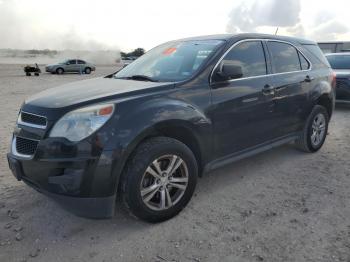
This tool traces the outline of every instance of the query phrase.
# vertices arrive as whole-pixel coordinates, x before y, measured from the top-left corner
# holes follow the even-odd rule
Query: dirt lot
[[[211,173],[200,179],[194,196],[188,207],[177,217],[169,221],[156,225],[144,223],[131,217],[119,208],[115,217],[108,220],[91,220],[77,217],[67,212],[51,200],[28,187],[21,182],[17,182],[7,167],[6,155],[19,108],[25,97],[45,89],[64,83],[106,74],[115,71],[114,67],[100,67],[92,76],[78,75],[65,75],[61,76],[45,74],[39,77],[25,77],[20,65],[0,65],[0,142],[0,261],[168,261],[297,261],[350,261],[350,107],[337,107],[330,125],[330,133],[322,150],[315,154],[307,154],[296,151],[292,146],[285,146],[239,162]]]

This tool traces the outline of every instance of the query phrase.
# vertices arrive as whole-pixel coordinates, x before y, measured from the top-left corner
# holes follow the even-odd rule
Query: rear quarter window
[[[304,47],[312,57],[314,61],[313,64],[317,65],[318,67],[322,67],[326,66],[327,67],[331,67],[327,59],[326,58],[318,45],[303,45],[303,49]]]
[[[310,64],[309,63],[303,55],[299,52],[298,51],[300,61],[301,67],[302,70],[306,70],[310,68]]]

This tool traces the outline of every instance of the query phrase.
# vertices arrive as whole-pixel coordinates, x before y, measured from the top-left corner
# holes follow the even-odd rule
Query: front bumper
[[[79,216],[90,218],[108,218],[113,217],[115,210],[115,203],[116,197],[114,195],[107,197],[76,197],[64,195],[53,193],[42,188],[36,181],[31,179],[27,177],[23,171],[22,165],[20,161],[15,158],[10,154],[7,155],[8,158],[9,166],[14,176],[20,181],[22,180],[24,183],[54,200],[66,209],[75,214]]]
[[[87,141],[81,143],[75,144],[63,139],[44,139],[39,141],[37,148],[34,155],[30,157],[16,153],[16,145],[12,144],[11,153],[7,154],[10,169],[16,178],[42,193],[52,198],[68,210],[80,216],[92,218],[105,218],[112,217],[115,209],[116,191],[112,169],[112,163],[113,151],[98,151],[92,144]],[[13,143],[17,140],[14,134]]]

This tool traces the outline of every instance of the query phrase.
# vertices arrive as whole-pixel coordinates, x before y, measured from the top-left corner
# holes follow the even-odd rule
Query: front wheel
[[[317,152],[321,148],[325,141],[327,134],[328,130],[329,116],[327,111],[325,107],[318,105],[316,105],[313,109],[306,122],[302,133],[299,138],[296,142],[297,147],[301,150],[305,152]]]
[[[91,68],[87,67],[85,70],[85,74],[90,74],[91,72]]]
[[[171,218],[178,214],[187,204],[191,198],[195,189],[197,179],[198,171],[196,159],[190,149],[185,145],[179,141],[171,138],[163,137],[156,137],[143,142],[136,150],[128,162],[123,174],[122,189],[123,198],[125,206],[136,216],[148,222],[160,222]]]
[[[63,68],[58,68],[57,70],[56,68],[56,73],[59,75],[63,74],[64,72]]]

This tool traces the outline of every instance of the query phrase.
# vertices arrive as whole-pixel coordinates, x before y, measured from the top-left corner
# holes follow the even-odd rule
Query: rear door
[[[275,88],[274,108],[275,119],[278,124],[278,128],[276,131],[280,137],[298,131],[301,127],[304,121],[305,110],[308,105],[308,91],[314,79],[314,77],[310,69],[311,64],[299,50],[293,45],[289,43],[280,41],[270,40],[266,42],[271,57],[273,74],[273,84]]]
[[[223,58],[217,65],[213,72],[211,77],[212,97],[212,109],[210,113],[213,121],[214,131],[214,142],[217,157],[228,155],[265,142],[274,138],[275,136],[273,113],[273,90],[270,90],[273,80],[268,74],[265,51],[262,41],[258,40],[244,40],[233,45]],[[221,81],[219,76],[220,64],[227,61],[233,63],[242,68],[242,77],[231,80]]]
[[[86,62],[82,60],[77,60],[77,69],[80,73],[84,72],[86,64]]]

